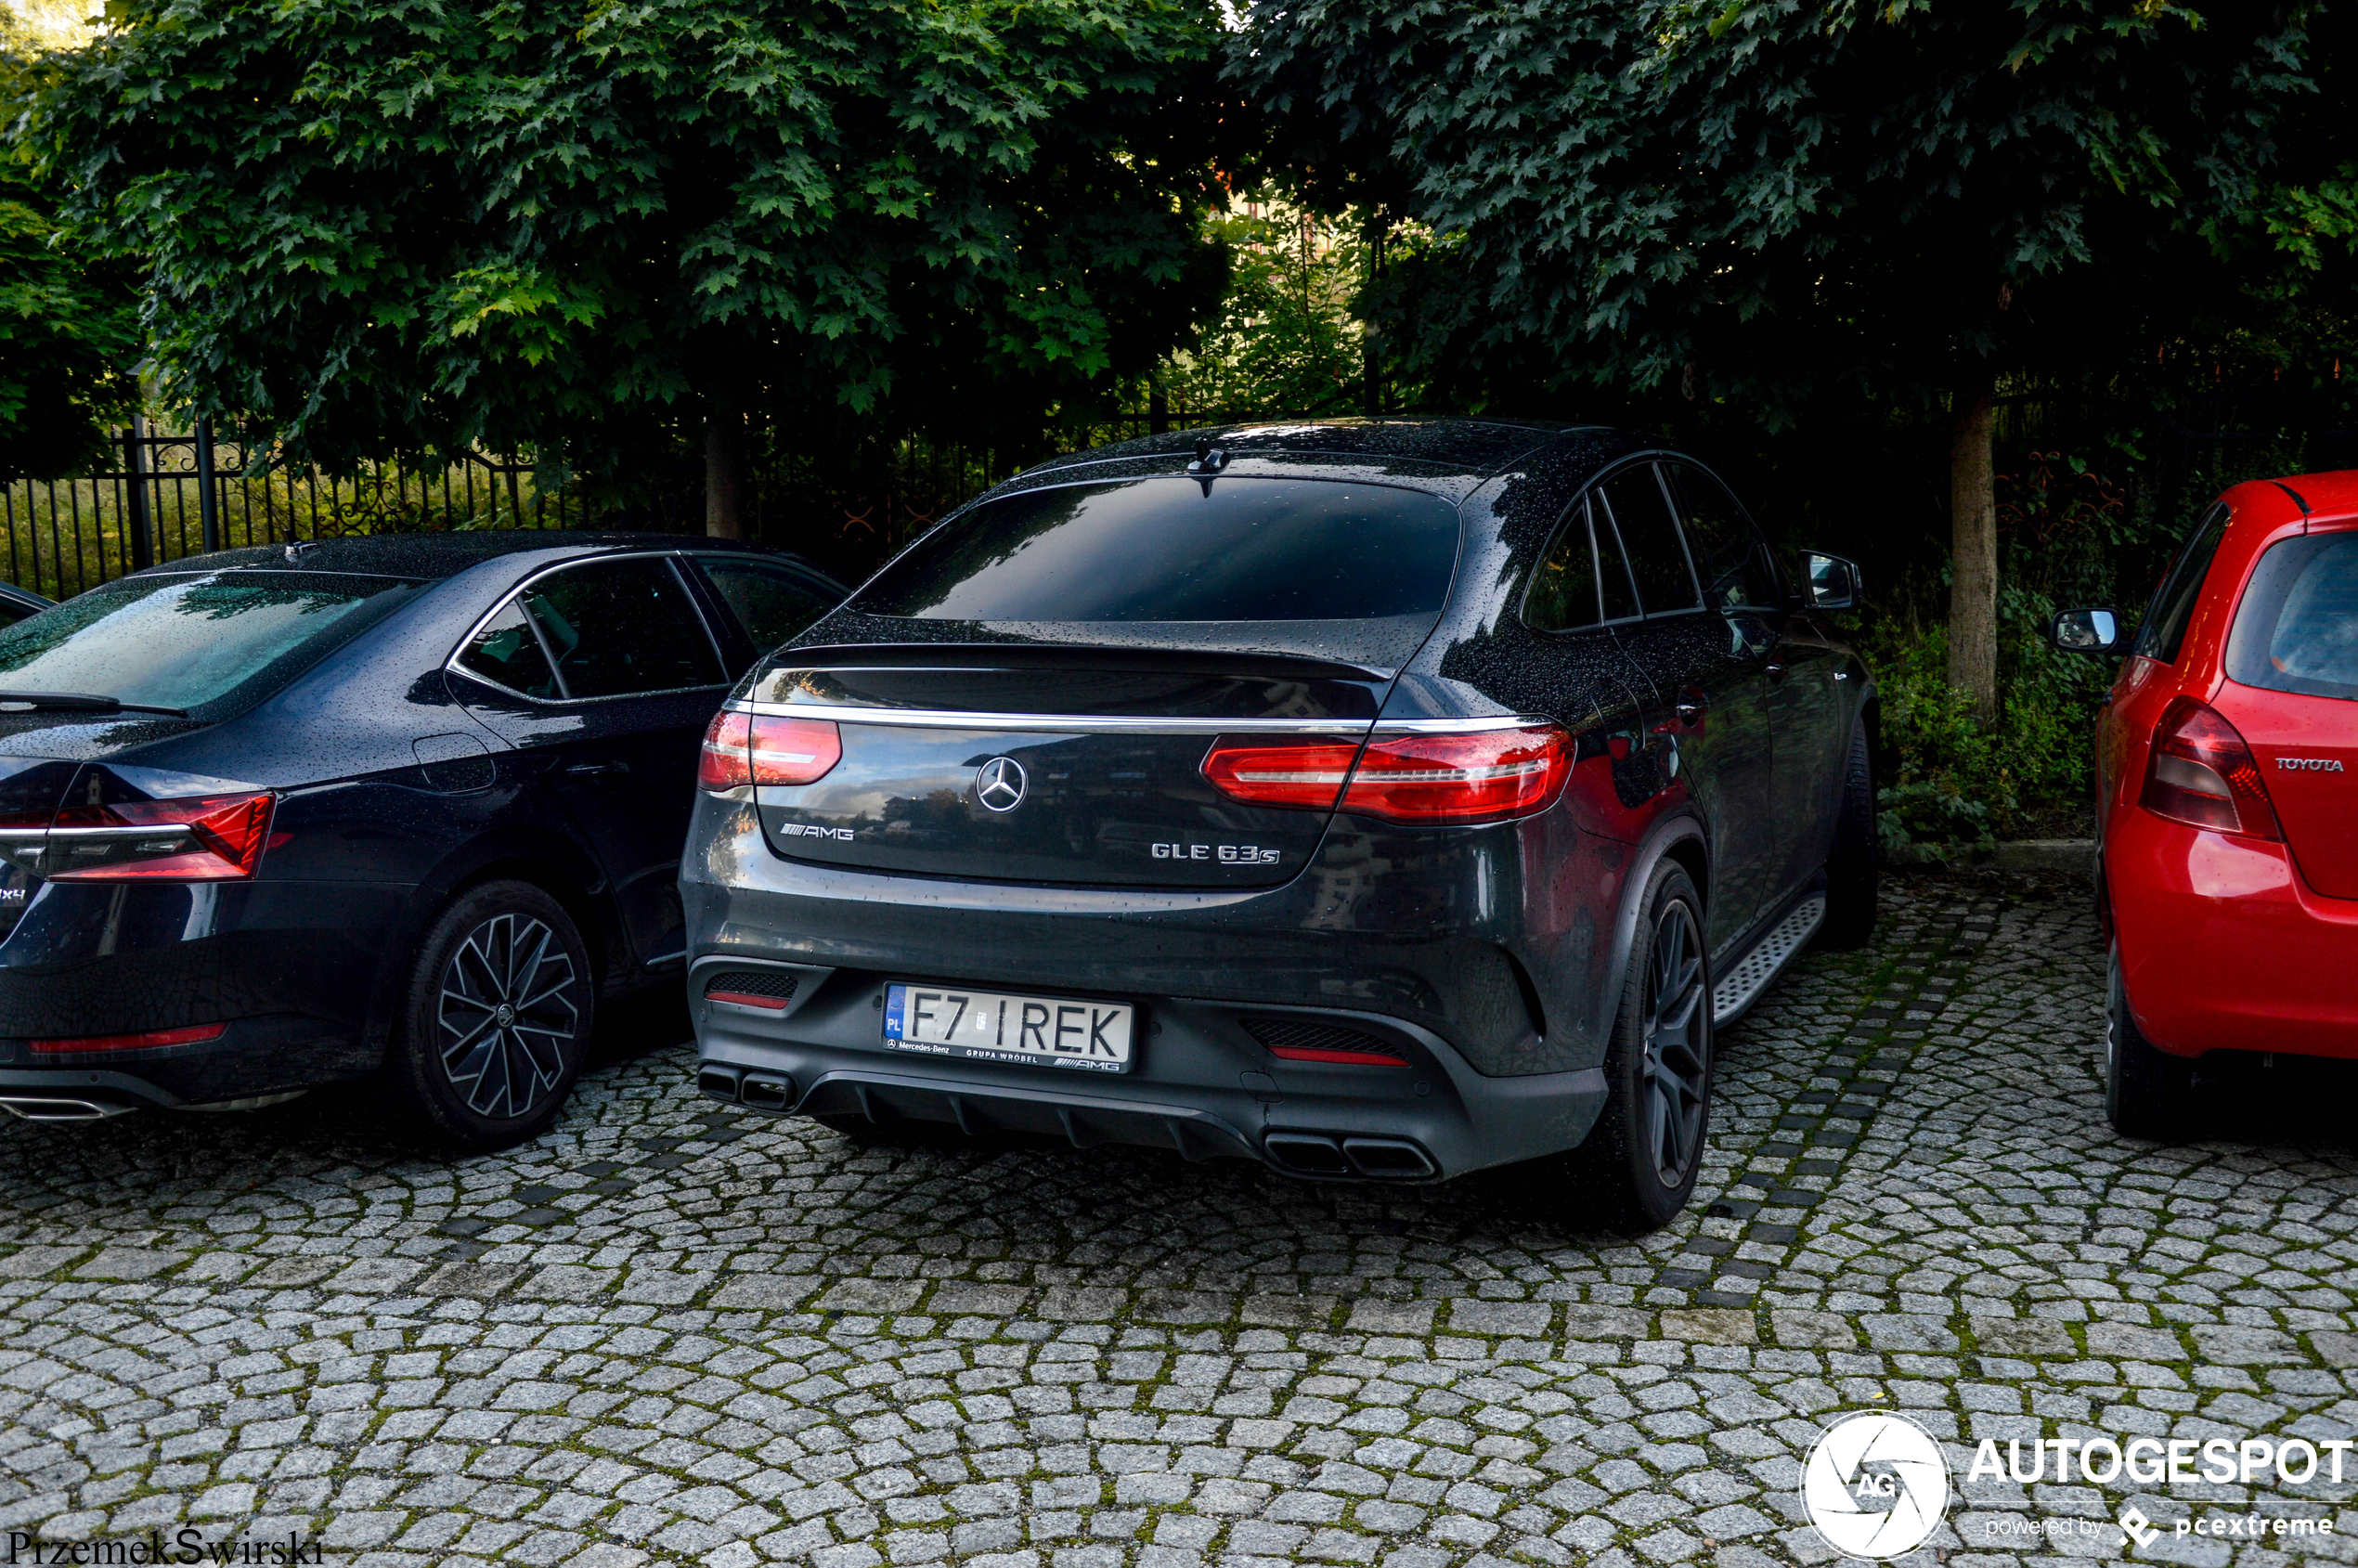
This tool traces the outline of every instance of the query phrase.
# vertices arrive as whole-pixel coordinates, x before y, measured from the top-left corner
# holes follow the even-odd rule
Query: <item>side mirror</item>
[[[1862,580],[1858,565],[1845,558],[1812,550],[1800,552],[1803,579],[1803,603],[1809,608],[1822,610],[1846,610],[1859,608],[1863,597]]]
[[[2063,609],[2054,615],[2049,630],[2049,641],[2060,651],[2098,654],[2119,653],[2119,623],[2116,612],[2104,606]]]

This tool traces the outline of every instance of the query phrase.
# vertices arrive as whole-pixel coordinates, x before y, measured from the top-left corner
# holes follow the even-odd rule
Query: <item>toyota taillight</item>
[[[2181,695],[2167,707],[2155,734],[2140,804],[2160,816],[2207,829],[2281,841],[2284,836],[2261,774],[2244,739],[2230,722],[2205,703]]]
[[[275,797],[266,792],[67,807],[58,810],[49,824],[43,862],[46,876],[56,880],[89,881],[109,880],[220,881],[253,877],[267,843]]]
[[[790,785],[810,784],[827,774],[841,758],[840,732],[834,721],[725,710],[716,715],[707,730],[700,755],[698,775],[702,788],[718,792],[750,784]]]
[[[1417,824],[1467,824],[1504,820],[1546,810],[1560,797],[1570,774],[1574,747],[1557,725],[1514,725],[1466,732],[1377,736],[1360,749],[1346,744],[1263,744],[1223,736],[1201,766],[1206,779],[1230,797],[1257,804],[1312,809],[1336,809],[1394,823]]]

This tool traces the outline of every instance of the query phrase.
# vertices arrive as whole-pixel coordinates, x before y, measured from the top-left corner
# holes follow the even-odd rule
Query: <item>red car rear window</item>
[[[2239,609],[2228,647],[2227,672],[2232,680],[2261,689],[2358,700],[2358,532],[2340,532],[2283,540],[2263,554]]]

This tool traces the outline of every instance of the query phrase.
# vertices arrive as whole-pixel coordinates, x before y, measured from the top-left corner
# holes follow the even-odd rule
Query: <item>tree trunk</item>
[[[1998,716],[1997,667],[1997,550],[1994,490],[1992,388],[1985,382],[1958,395],[1950,460],[1952,529],[1951,590],[1948,633],[1948,675],[1951,684],[1967,692],[1981,718],[1993,721]]]
[[[743,418],[733,409],[714,409],[707,415],[706,463],[706,535],[719,538],[741,539],[745,537],[742,500],[744,486]]]

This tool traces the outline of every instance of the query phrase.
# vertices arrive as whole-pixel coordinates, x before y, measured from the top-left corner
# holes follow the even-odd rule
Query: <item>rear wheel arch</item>
[[[442,910],[471,888],[491,880],[529,882],[555,899],[572,919],[589,953],[595,984],[602,988],[611,972],[619,929],[597,870],[563,838],[542,843],[536,835],[490,835],[457,848],[417,885],[399,927],[388,932],[368,1013],[368,1044],[380,1055],[391,1045],[411,965],[420,943]]]
[[[1658,863],[1670,859],[1685,871],[1706,914],[1709,907],[1708,852],[1701,821],[1687,810],[1658,822],[1631,856],[1621,884],[1612,928],[1612,954],[1599,995],[1591,1004],[1600,1010],[1591,1020],[1593,1039],[1600,1043],[1600,1060],[1618,1010],[1650,885]]]

